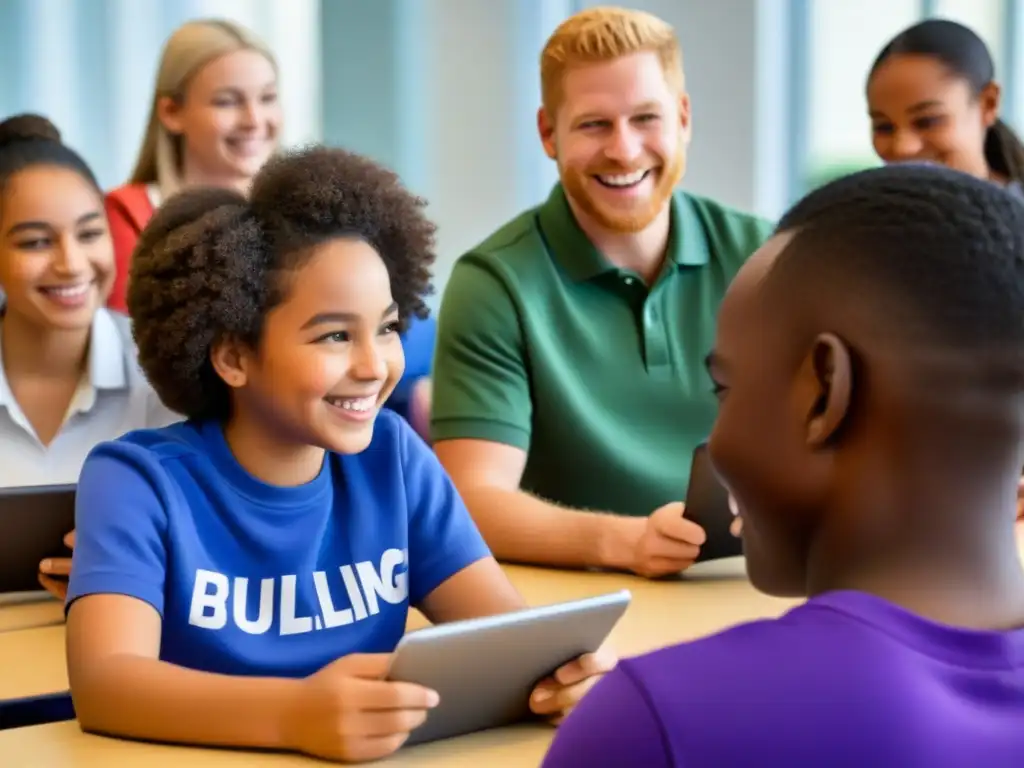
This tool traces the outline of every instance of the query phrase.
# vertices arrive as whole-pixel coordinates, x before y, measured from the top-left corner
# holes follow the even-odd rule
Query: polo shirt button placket
[[[667,380],[671,377],[671,361],[665,329],[659,322],[659,315],[656,296],[649,296],[643,310],[643,333],[645,348],[645,354],[648,372],[656,379]]]

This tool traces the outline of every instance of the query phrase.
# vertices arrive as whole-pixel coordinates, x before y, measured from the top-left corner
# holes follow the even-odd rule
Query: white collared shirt
[[[149,201],[155,212],[162,204],[162,195],[159,186],[155,182],[150,184],[146,185],[146,193]]]
[[[91,329],[87,372],[72,399],[60,431],[47,446],[42,443],[12,394],[2,364],[0,364],[0,487],[72,483],[77,482],[81,467],[90,450],[100,442],[115,439],[132,430],[164,426],[183,419],[162,405],[137,365],[136,352],[127,329],[127,319],[101,308],[96,314]]]

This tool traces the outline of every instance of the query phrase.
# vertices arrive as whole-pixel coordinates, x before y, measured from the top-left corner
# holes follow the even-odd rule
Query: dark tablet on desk
[[[0,488],[0,593],[38,591],[42,589],[38,579],[39,561],[51,557],[71,557],[71,550],[63,544],[64,537],[74,529],[75,484]]]
[[[530,718],[529,697],[536,684],[575,657],[598,650],[631,602],[631,592],[625,590],[600,596],[478,619],[440,625],[409,633],[398,643],[387,679],[415,683],[439,692],[440,704],[429,712],[426,722],[410,733],[407,746],[515,723]]]
[[[706,542],[701,548],[696,562],[700,562],[738,556],[743,554],[741,539],[733,535],[730,529],[735,517],[730,507],[729,493],[718,477],[711,462],[706,443],[702,443],[693,451],[690,478],[685,504],[685,516],[702,527],[706,534]]]

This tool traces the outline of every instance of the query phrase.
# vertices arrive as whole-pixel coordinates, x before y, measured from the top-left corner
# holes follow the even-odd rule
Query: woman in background
[[[7,487],[76,483],[85,458],[95,445],[136,429],[162,426],[181,419],[161,404],[139,369],[127,318],[103,308],[114,277],[114,254],[103,208],[103,195],[90,168],[79,155],[62,143],[57,129],[42,116],[22,115],[0,122],[0,286],[5,296],[0,313],[0,485]],[[68,575],[70,559],[53,559],[41,564],[41,583],[62,598],[67,584],[57,577]]]
[[[1000,119],[1001,94],[991,53],[978,35],[965,26],[948,20],[930,19],[914,25],[900,33],[883,48],[871,68],[867,84],[867,98],[871,120],[874,149],[883,162],[921,161],[935,162],[1003,185],[1020,194],[1024,189],[1024,145],[1012,129]]]
[[[283,118],[277,95],[277,64],[269,48],[247,29],[221,19],[190,21],[174,32],[165,45],[159,67],[150,116],[141,150],[129,183],[109,192],[105,202],[115,249],[116,271],[108,306],[124,312],[130,257],[140,232],[162,201],[187,186],[216,186],[246,192],[254,175],[277,148]]]

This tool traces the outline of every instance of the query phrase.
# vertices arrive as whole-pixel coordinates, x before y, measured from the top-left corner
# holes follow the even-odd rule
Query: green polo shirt
[[[544,204],[517,217],[455,263],[439,311],[433,375],[432,441],[468,438],[507,444],[528,452],[521,489],[569,507],[645,516],[667,502],[685,500],[693,448],[708,436],[718,408],[703,361],[713,345],[716,313],[728,284],[742,264],[773,231],[769,222],[679,190],[671,201],[671,240],[663,270],[649,289],[636,273],[613,266],[600,254],[578,226],[559,184]]]

